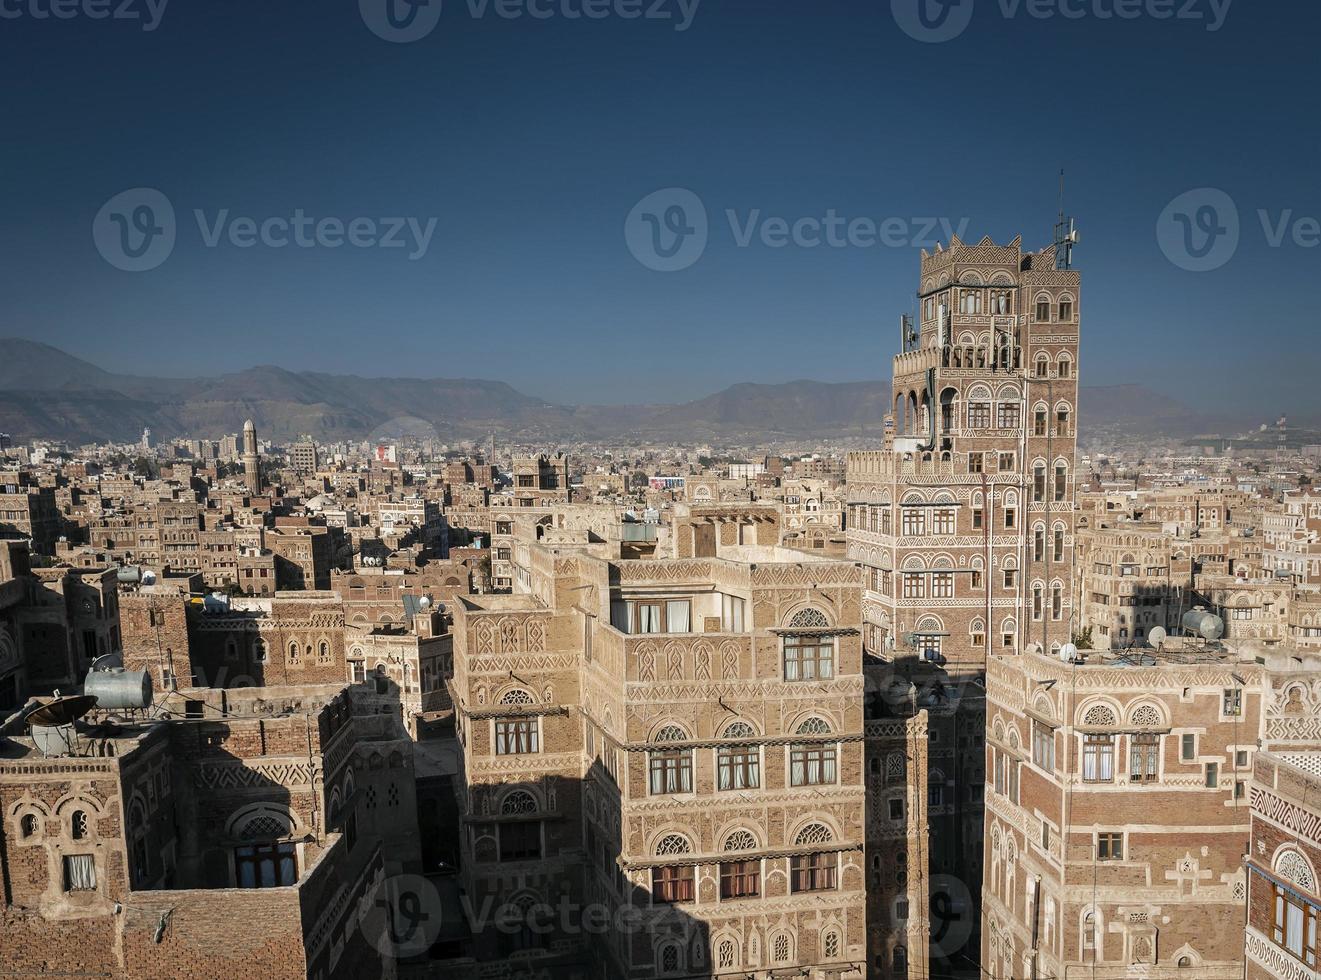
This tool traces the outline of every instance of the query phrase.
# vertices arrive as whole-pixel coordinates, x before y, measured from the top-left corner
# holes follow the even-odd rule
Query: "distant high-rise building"
[[[300,473],[314,473],[318,465],[318,452],[316,444],[310,440],[293,443],[288,449],[288,458],[291,468]]]

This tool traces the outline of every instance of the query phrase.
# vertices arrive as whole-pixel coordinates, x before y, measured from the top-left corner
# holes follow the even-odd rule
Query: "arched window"
[[[727,852],[756,850],[757,844],[754,834],[745,829],[737,829],[728,834],[723,845],[723,850]]]
[[[1046,467],[1044,462],[1040,461],[1033,464],[1032,502],[1043,502],[1045,499],[1046,487]]]
[[[813,607],[808,607],[797,612],[788,623],[789,628],[805,628],[822,629],[829,628],[829,621],[823,612]]]
[[[691,849],[690,843],[684,835],[675,833],[663,836],[657,843],[655,850],[656,856],[664,856],[690,853]]]
[[[760,751],[756,745],[722,745],[717,749],[718,788],[722,790],[736,790],[760,788]],[[724,729],[724,738],[749,738],[755,736],[755,730],[746,722],[737,719]]]
[[[676,973],[680,968],[680,949],[678,945],[673,943],[669,943],[661,947],[660,954],[660,968],[663,973]]]
[[[1084,715],[1083,724],[1092,727],[1113,727],[1117,724],[1116,717],[1112,709],[1103,704],[1096,704],[1089,708]]]
[[[1158,708],[1150,704],[1143,704],[1133,709],[1130,717],[1132,725],[1139,728],[1152,728],[1161,727],[1162,717]]]
[[[1065,500],[1067,493],[1067,484],[1068,468],[1066,463],[1062,462],[1057,462],[1054,471],[1054,500],[1058,502]]]
[[[38,827],[38,819],[36,815],[30,813],[25,815],[21,818],[20,825],[20,831],[22,838],[27,839],[36,835]]]
[[[724,939],[719,942],[717,953],[717,965],[721,968],[731,968],[736,966],[737,958],[737,948],[735,943],[729,939]]]
[[[659,795],[692,792],[692,749],[678,747],[656,749],[649,753],[649,784],[651,795]],[[661,727],[652,740],[658,743],[682,742],[687,739],[687,735],[682,728],[675,725]]]
[[[823,934],[821,947],[823,955],[826,959],[836,959],[840,954],[840,940],[839,933],[833,929],[829,929]]]
[[[85,839],[88,835],[89,825],[87,813],[82,810],[77,810],[73,812],[71,819],[71,835],[74,840],[80,840]]]
[[[788,936],[784,934],[779,934],[774,939],[772,948],[774,962],[781,963],[788,962],[790,957],[790,940]]]
[[[837,773],[837,742],[798,742],[790,744],[790,786],[835,785]],[[829,724],[819,717],[811,717],[802,722],[796,730],[798,735],[825,735],[831,732]]]
[[[669,903],[693,901],[695,894],[694,867],[690,864],[657,866],[652,868],[652,894],[654,900]],[[687,838],[680,833],[664,835],[656,845],[655,852],[657,856],[676,856],[691,853],[691,847]]]
[[[836,886],[838,862],[836,853],[828,851],[792,855],[790,863],[791,879],[791,889],[794,893],[825,890],[833,890]],[[820,823],[809,823],[799,831],[795,838],[795,845],[799,847],[812,847],[830,843],[834,838],[829,828]]]
[[[537,806],[535,798],[529,792],[522,790],[514,790],[505,796],[501,804],[501,813],[505,815],[531,814],[537,812]]]
[[[495,749],[498,755],[530,754],[539,752],[539,718],[529,715],[518,715],[509,717],[497,718],[494,723]],[[512,706],[531,706],[536,704],[535,698],[527,691],[519,689],[513,689],[506,692],[500,699],[500,704]],[[383,665],[378,665],[378,672],[383,671]]]

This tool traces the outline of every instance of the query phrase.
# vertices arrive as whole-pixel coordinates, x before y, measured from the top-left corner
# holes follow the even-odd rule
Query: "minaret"
[[[245,482],[252,493],[257,494],[261,492],[260,461],[255,426],[253,421],[250,419],[244,422],[243,430],[241,460],[244,470]]]

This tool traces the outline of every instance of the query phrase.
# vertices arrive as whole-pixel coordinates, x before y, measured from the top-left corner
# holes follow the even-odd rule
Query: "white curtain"
[[[690,623],[690,603],[686,599],[667,602],[667,624],[666,633],[686,633],[691,632]]]
[[[1303,950],[1303,908],[1288,901],[1286,905],[1287,914],[1286,945],[1294,955],[1301,958]]]
[[[64,859],[68,890],[73,891],[90,891],[96,889],[96,877],[94,857],[90,855],[67,855]]]
[[[636,609],[638,627],[637,632],[641,634],[660,632],[660,604],[638,603]]]

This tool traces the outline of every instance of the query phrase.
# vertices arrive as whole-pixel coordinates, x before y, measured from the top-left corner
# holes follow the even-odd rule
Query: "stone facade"
[[[809,976],[863,976],[867,954],[866,752],[860,630],[861,572],[850,563],[816,560],[772,546],[729,545],[719,558],[621,560],[585,536],[578,546],[529,542],[516,549],[527,591],[511,596],[468,597],[456,607],[454,695],[468,789],[460,802],[468,892],[516,908],[565,900],[635,924],[589,936],[577,928],[543,937],[535,951],[560,976],[642,977],[746,975],[749,971],[799,969]],[[903,722],[874,735],[887,754],[906,741]],[[478,935],[478,956],[501,956],[498,937]],[[878,865],[877,881],[894,882],[894,860]],[[907,884],[887,884],[887,911]]]

